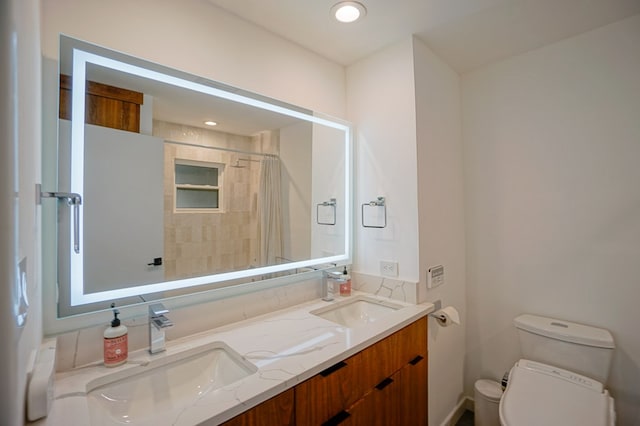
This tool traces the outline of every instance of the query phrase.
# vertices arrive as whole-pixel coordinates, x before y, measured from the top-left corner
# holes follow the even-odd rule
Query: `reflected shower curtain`
[[[260,266],[275,265],[283,253],[282,222],[282,216],[281,175],[280,160],[275,157],[265,157],[261,163],[261,170],[259,190],[259,209],[260,261]]]

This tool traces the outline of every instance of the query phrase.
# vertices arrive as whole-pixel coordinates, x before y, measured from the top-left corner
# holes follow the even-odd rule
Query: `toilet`
[[[614,400],[603,386],[607,379],[615,346],[611,333],[603,329],[535,315],[525,314],[513,319],[518,332],[523,356],[510,370],[506,389],[499,403],[499,415],[502,426],[538,426],[542,425],[585,426],[615,426]]]

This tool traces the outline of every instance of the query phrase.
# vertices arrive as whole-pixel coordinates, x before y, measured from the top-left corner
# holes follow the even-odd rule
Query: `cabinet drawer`
[[[295,390],[296,412],[296,423],[300,425],[312,425],[321,424],[328,420],[338,413],[348,408],[361,398],[366,391],[363,374],[362,354],[359,353],[327,369],[297,386]]]
[[[294,406],[294,389],[290,389],[268,400],[245,412],[222,424],[224,426],[291,426],[295,425]]]
[[[383,380],[346,412],[348,416],[342,424],[345,426],[387,426],[392,425],[405,426],[401,423],[398,423],[399,413],[399,399],[403,392],[401,388],[402,384],[398,382],[396,374]]]
[[[409,362],[419,356],[426,358],[427,354],[427,318],[423,317],[381,341],[369,347],[361,352],[366,379],[365,388],[369,389],[375,386],[383,380],[402,368]]]
[[[397,410],[392,424],[408,426],[426,426],[428,422],[428,397],[427,393],[428,373],[428,364],[427,357],[421,358],[416,357],[412,362],[407,364],[393,376],[397,383],[399,391],[397,397]]]
[[[426,426],[428,421],[427,414],[427,359],[417,356],[412,363],[407,363],[398,371],[378,384],[360,400],[344,413],[341,425],[348,426]]]

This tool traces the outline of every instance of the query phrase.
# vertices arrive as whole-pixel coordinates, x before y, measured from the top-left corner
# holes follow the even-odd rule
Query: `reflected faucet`
[[[162,303],[157,303],[155,304],[149,305],[149,352],[152,354],[165,351],[165,329],[174,325],[164,314],[169,312]]]

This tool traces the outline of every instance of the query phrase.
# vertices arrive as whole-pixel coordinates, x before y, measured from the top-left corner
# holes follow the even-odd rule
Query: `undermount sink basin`
[[[193,404],[205,395],[238,381],[256,372],[257,368],[221,341],[213,343],[172,355],[158,357],[145,365],[111,374],[90,382],[87,386],[87,398],[92,425],[103,425],[126,424],[139,425],[146,424],[153,425],[166,424],[174,413]]]
[[[367,325],[396,310],[403,308],[401,305],[365,296],[359,296],[354,298],[312,311],[310,313],[328,320],[342,325],[351,328]]]

